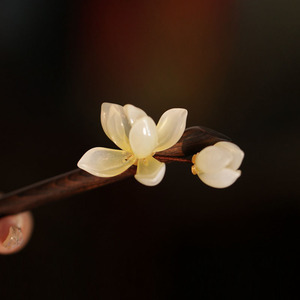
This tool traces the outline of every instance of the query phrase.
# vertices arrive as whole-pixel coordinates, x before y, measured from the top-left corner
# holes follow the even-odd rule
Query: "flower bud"
[[[208,146],[198,153],[194,155],[192,161],[194,164],[192,168],[193,174],[198,176],[204,183],[212,187],[217,188],[225,188],[233,184],[241,174],[241,170],[237,170],[240,166],[244,157],[244,152],[236,145],[230,142],[219,142],[212,146]]]

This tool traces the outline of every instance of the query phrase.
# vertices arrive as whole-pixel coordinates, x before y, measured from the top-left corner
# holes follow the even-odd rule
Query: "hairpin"
[[[225,188],[234,183],[241,174],[239,169],[245,153],[226,136],[211,129],[199,126],[186,128],[187,110],[180,108],[173,108],[168,110],[162,115],[157,124],[141,109],[129,104],[123,106],[111,103],[103,103],[101,109],[101,122],[104,133],[121,149],[111,149],[100,147],[96,147],[89,150],[82,156],[78,163],[79,168],[69,172],[37,183],[19,190],[2,195],[0,199],[0,216],[17,213],[40,206],[46,203],[68,197],[89,190],[125,179],[134,176],[138,182],[147,186],[154,186],[160,183],[165,175],[166,164],[175,161],[190,164],[192,173],[197,176],[206,184],[215,188]]]

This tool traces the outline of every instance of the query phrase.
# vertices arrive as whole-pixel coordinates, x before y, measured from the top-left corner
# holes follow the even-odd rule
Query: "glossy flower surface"
[[[192,168],[193,174],[197,174],[200,179],[206,184],[212,187],[217,188],[225,188],[233,184],[241,174],[241,170],[237,170],[240,166],[244,157],[244,152],[236,145],[230,142],[224,142],[219,142],[212,146],[208,146],[198,153],[194,155],[192,160],[194,164]]]
[[[103,129],[106,134],[121,150],[99,147],[93,148],[85,153],[78,163],[78,167],[96,176],[103,177],[112,177],[120,174],[133,165],[137,165],[136,180],[145,185],[150,186],[157,185],[163,179],[165,172],[165,163],[160,162],[153,157],[156,152],[165,150],[171,147],[181,138],[186,126],[187,110],[179,108],[171,109],[165,112],[161,117],[157,125],[144,111],[130,104],[123,106],[117,104],[107,103],[103,103],[101,109],[101,122]]]

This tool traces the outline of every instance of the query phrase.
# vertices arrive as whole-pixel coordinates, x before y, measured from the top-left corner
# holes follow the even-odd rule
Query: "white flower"
[[[193,174],[197,174],[202,181],[206,184],[212,187],[219,188],[224,188],[229,186],[234,183],[241,174],[241,170],[237,170],[240,166],[244,157],[244,152],[236,145],[230,142],[219,142],[214,145],[206,147],[200,152],[193,156],[192,162],[195,164],[192,168]]]
[[[165,173],[165,163],[160,162],[153,157],[155,153],[169,148],[175,144],[180,138],[185,130],[187,114],[185,109],[176,108],[166,111],[161,117],[157,125],[144,111],[132,105],[128,104],[123,107],[119,105],[110,103],[103,103],[101,109],[101,123],[104,131],[109,138],[122,150],[118,150],[99,147],[93,148],[85,153],[78,163],[78,167],[96,176],[103,177],[111,177],[122,173],[135,163],[137,165],[136,180],[145,185],[150,186],[157,185],[162,179]]]

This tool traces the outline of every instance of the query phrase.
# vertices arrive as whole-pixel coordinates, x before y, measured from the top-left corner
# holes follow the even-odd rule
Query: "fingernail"
[[[8,234],[2,245],[6,248],[10,250],[15,248],[21,244],[23,240],[23,234],[20,227],[14,226],[10,226],[9,229]]]

